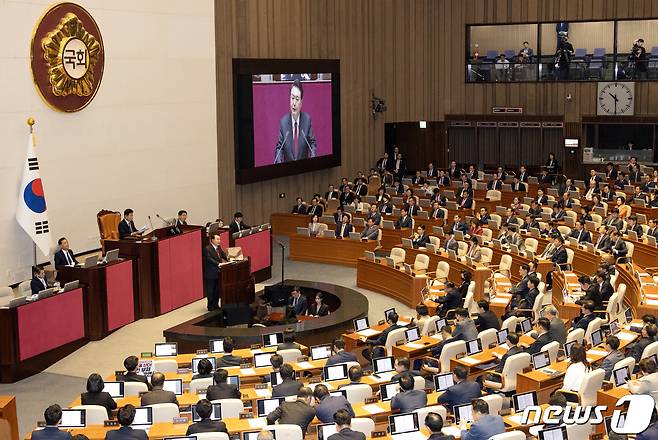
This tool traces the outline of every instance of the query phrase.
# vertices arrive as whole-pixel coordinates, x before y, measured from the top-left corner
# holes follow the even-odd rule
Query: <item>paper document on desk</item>
[[[373,336],[382,332],[371,329],[365,329],[357,332],[355,333],[360,336],[367,337]]]
[[[298,363],[297,364],[298,368],[304,370],[312,369],[315,366],[309,362],[300,362]]]
[[[522,418],[522,414],[517,414],[515,415],[506,417],[507,420],[517,424],[521,425]]]
[[[267,426],[267,422],[266,418],[262,417],[263,418],[257,418],[247,419],[250,428],[255,428],[253,429],[262,428],[266,426]]]
[[[437,333],[433,335],[432,334],[431,338],[441,341],[443,340],[443,337],[441,333]]]
[[[656,306],[658,306],[658,300],[656,300],[648,299],[646,302],[647,305]]]
[[[367,404],[369,405],[364,405],[362,408],[370,414],[375,414],[385,412],[385,410],[376,404]]]
[[[421,343],[407,343],[405,346],[409,348],[416,349],[420,349],[425,347],[425,345]]]
[[[400,326],[408,326],[410,323],[411,322],[400,320],[398,320],[397,324]]]
[[[271,397],[271,390],[266,388],[264,389],[255,389],[255,392],[258,397]]]
[[[255,376],[256,374],[256,373],[255,369],[251,368],[246,368],[244,369],[240,369],[240,375],[245,376]]]
[[[608,352],[604,350],[595,349],[591,349],[586,352],[586,355],[594,357],[598,356],[603,357],[607,356],[608,354]]]
[[[507,304],[509,301],[509,297],[496,297],[490,302],[493,304]]]
[[[480,362],[479,360],[467,356],[459,359],[461,361],[470,365],[474,365]]]
[[[461,430],[459,426],[457,425],[452,425],[448,426],[444,426],[441,432],[445,435],[451,435],[455,437],[455,438],[459,438],[461,434]]]
[[[614,336],[617,336],[618,339],[628,341],[633,341],[636,337],[637,335],[624,332],[619,332]]]

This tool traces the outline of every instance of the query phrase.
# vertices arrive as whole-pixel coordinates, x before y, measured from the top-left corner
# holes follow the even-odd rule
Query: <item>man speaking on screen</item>
[[[279,134],[275,150],[275,155],[274,164],[316,157],[316,140],[312,128],[311,119],[309,115],[301,111],[302,107],[303,91],[302,85],[299,80],[295,80],[292,84],[290,91],[290,112],[283,116],[280,121]]]

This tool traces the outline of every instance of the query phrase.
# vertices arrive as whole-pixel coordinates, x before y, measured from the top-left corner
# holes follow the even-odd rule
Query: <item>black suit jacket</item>
[[[303,202],[301,205],[297,205],[297,204],[292,208],[291,213],[296,214],[302,214],[302,215],[306,214],[306,211],[307,207]]]
[[[604,281],[600,287],[601,302],[602,301],[608,301],[614,292],[614,290],[610,282],[606,281]]]
[[[303,386],[302,382],[294,380],[287,379],[272,388],[272,397],[279,397],[296,396],[299,390]]]
[[[222,248],[219,246],[217,252],[212,244],[207,244],[204,249],[204,278],[211,280],[219,279],[219,270],[218,263],[228,261],[228,257]]]
[[[414,248],[425,247],[430,242],[429,237],[430,236],[426,234],[422,234],[424,235],[418,237],[418,238],[413,240],[413,244]]]
[[[568,259],[568,255],[566,249],[562,245],[553,255],[552,259],[551,259],[554,264],[561,265],[566,264]]]
[[[105,440],[148,440],[148,436],[145,430],[138,429],[134,429],[128,426],[123,426],[117,430],[109,431],[106,433]]]
[[[471,403],[472,400],[481,396],[481,387],[477,382],[465,380],[446,389],[444,393],[438,398],[437,403],[445,406],[451,408],[456,405]]]
[[[318,308],[317,303],[313,302],[309,307],[308,310],[308,314],[312,316],[325,316],[329,314],[329,309],[327,305],[326,304],[322,304],[318,310]]]
[[[500,320],[493,311],[490,310],[481,315],[478,315],[475,321],[476,326],[480,332],[489,329],[493,328],[500,331],[501,324]]]
[[[55,266],[65,266],[69,265],[65,253],[68,253],[73,263],[76,264],[78,263],[73,253],[74,252],[69,249],[69,250],[60,249],[59,251],[55,253],[54,258]]]
[[[367,195],[368,189],[368,188],[367,184],[363,183],[357,183],[354,188],[354,192],[358,195],[362,197],[366,195]]]
[[[213,421],[209,419],[202,419],[201,421],[194,423],[188,427],[186,435],[190,435],[199,433],[216,432],[222,432],[228,434],[228,431],[226,425],[223,421]]]
[[[124,219],[119,222],[118,227],[119,236],[121,239],[131,235],[130,234],[133,232],[137,232],[137,228],[135,226],[134,221],[129,222],[129,223]]]
[[[244,361],[242,357],[230,354],[226,354],[217,360],[217,366],[218,368],[222,367],[237,366],[241,365]]]
[[[212,385],[207,388],[206,398],[211,401],[215,400],[224,399],[237,399],[241,398],[241,393],[235,385],[226,383],[222,383],[218,384]]]
[[[273,412],[267,415],[267,421],[268,425],[272,425],[278,420],[280,424],[294,424],[300,426],[305,436],[308,426],[315,417],[315,409],[302,401],[298,400],[294,402],[285,402],[274,410]]]
[[[148,390],[152,390],[152,387],[146,376],[132,372],[127,372],[122,375],[117,377],[117,381],[130,382],[139,382],[143,383],[147,385]]]
[[[47,280],[46,282],[46,286],[44,286],[43,282],[39,279],[36,277],[32,278],[30,285],[31,287],[31,292],[33,295],[37,294],[41,291],[47,289],[48,287]]]
[[[496,366],[495,371],[501,374],[503,370],[506,362],[508,358],[512,356],[523,352],[523,351],[520,347],[516,346],[514,346],[509,349],[502,357],[499,364]]]
[[[340,193],[336,190],[332,191],[334,192],[326,192],[325,195],[325,200],[336,199],[338,199],[340,195]]]
[[[353,231],[353,225],[350,223],[347,224],[344,231],[344,235],[343,233],[341,236],[342,222],[338,222],[336,226],[335,235],[337,237],[349,237],[349,233]]]
[[[398,324],[394,324],[384,329],[380,335],[373,338],[369,338],[365,341],[372,345],[384,345],[386,341],[388,334],[393,330],[401,328]]]
[[[582,304],[582,302],[589,300],[593,301],[597,309],[601,309],[603,299],[600,291],[598,285],[592,284],[587,290],[583,296],[578,300],[577,304]]]
[[[108,415],[108,419],[111,419],[112,414],[112,410],[116,409],[117,405],[116,403],[109,393],[105,392],[94,393],[86,392],[81,394],[81,405],[96,405],[105,407]]]
[[[37,440],[71,440],[72,436],[69,432],[62,430],[56,427],[48,426],[41,430],[36,430],[32,432],[31,438]]]
[[[553,342],[548,332],[538,336],[535,340],[525,351],[532,355],[540,352],[542,347],[548,343]]]
[[[405,216],[407,217],[401,217],[396,221],[395,226],[396,229],[407,228],[411,228],[412,226],[412,220],[410,215]]]
[[[318,204],[319,205],[312,205],[308,208],[307,213],[309,215],[317,215],[318,217],[322,217],[323,213],[323,208],[322,206]]]
[[[235,220],[229,224],[229,231],[232,235],[233,234],[242,230],[250,229],[251,227],[243,222],[242,221],[239,225]]]
[[[177,406],[178,404],[177,398],[174,392],[164,390],[160,388],[154,388],[153,390],[141,396],[141,405],[144,406],[156,404],[161,403],[175,403]]]
[[[340,431],[330,436],[329,436],[327,440],[365,440],[366,436],[362,432],[354,431],[349,428],[345,428]]]
[[[274,157],[274,163],[279,163],[288,162],[301,159],[311,158],[316,156],[316,140],[313,132],[311,118],[306,112],[300,112],[298,123],[298,150],[296,156],[294,146],[294,133],[291,113],[288,113],[281,118],[280,123],[278,139],[275,146]]]
[[[306,313],[308,309],[308,302],[306,296],[302,295],[300,295],[294,308],[295,314],[296,315],[302,315]],[[288,306],[292,307],[293,305],[294,299],[295,298],[291,297],[288,300]]]
[[[574,326],[574,329],[580,328],[586,331],[588,326],[590,322],[594,320],[596,317],[594,313],[589,313],[591,314],[585,315],[580,319],[578,321]]]

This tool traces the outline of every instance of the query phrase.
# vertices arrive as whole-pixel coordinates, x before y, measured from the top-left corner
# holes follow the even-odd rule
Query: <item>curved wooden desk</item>
[[[422,290],[427,284],[428,277],[424,275],[418,275],[408,274],[401,270],[387,266],[385,262],[375,262],[367,260],[364,258],[357,259],[357,286],[363,288],[384,294],[412,308],[422,301]]]
[[[346,238],[342,239],[304,236],[295,234],[290,237],[290,260],[306,261],[327,264],[334,264],[355,267],[357,263],[357,259],[363,256],[365,251],[375,251],[377,245],[377,241],[369,241],[353,240]]]

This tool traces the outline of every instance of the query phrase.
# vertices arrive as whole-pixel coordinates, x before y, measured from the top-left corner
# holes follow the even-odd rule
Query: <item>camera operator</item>
[[[647,57],[646,50],[644,47],[644,40],[640,38],[640,39],[635,40],[629,58],[631,64],[634,68],[631,75],[633,79],[647,79]]]
[[[568,38],[565,34],[559,41],[555,55],[555,65],[557,69],[557,80],[569,80],[569,68],[572,56],[574,55],[574,49],[570,42],[569,43]]]

